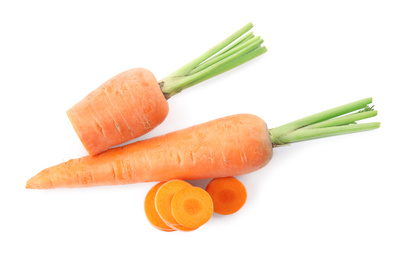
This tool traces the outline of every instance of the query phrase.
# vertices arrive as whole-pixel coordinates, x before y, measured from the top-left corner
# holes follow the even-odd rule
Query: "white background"
[[[339,1],[201,1],[40,1],[2,1],[0,5],[0,96],[2,164],[0,187],[0,259],[246,259],[250,258],[271,259],[406,259],[406,196],[404,91],[406,84],[406,1],[343,0]],[[252,113],[262,117],[272,127],[333,107],[371,96],[379,113],[376,118],[367,120],[383,122],[381,128],[373,131],[299,143],[275,149],[273,160],[264,169],[238,178],[247,186],[248,200],[242,210],[231,216],[215,216],[204,226],[193,232],[161,232],[151,226],[144,215],[143,200],[152,183],[79,189],[25,190],[25,182],[42,169],[86,154],[67,117],[65,111],[108,78],[124,70],[135,67],[149,68],[159,80],[248,23],[253,21],[255,34],[263,37],[268,50],[264,55],[231,71],[193,87],[170,99],[170,113],[164,123],[141,139],[155,136],[220,117],[237,113]],[[191,182],[203,188],[208,180]]]

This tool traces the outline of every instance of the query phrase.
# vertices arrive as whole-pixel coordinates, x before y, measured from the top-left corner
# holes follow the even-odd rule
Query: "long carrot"
[[[152,72],[143,68],[134,68],[118,74],[104,83],[67,111],[68,116],[79,138],[90,155],[96,154],[111,147],[138,137],[150,131],[163,122],[167,115],[169,110],[167,99],[187,88],[238,66],[266,52],[266,48],[261,45],[263,41],[259,36],[255,37],[249,30],[253,27],[251,22],[200,56],[169,75],[158,82]]]
[[[252,172],[264,166],[271,160],[274,147],[305,140],[375,129],[379,127],[380,123],[372,123],[354,124],[359,120],[375,116],[378,111],[372,111],[367,105],[372,102],[372,98],[367,98],[318,113],[269,130],[264,121],[255,115],[243,114],[229,116],[153,138],[132,143],[128,145],[111,149],[100,154],[71,160],[43,170],[27,182],[26,188],[46,189],[61,187],[85,187],[101,185],[130,184],[128,183],[167,181],[173,179],[204,179],[239,175]],[[354,114],[349,112],[360,110]]]

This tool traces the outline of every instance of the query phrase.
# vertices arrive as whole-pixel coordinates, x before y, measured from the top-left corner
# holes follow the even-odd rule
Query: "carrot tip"
[[[25,188],[28,189],[33,189],[35,188],[31,186],[30,181],[27,181],[26,184]]]

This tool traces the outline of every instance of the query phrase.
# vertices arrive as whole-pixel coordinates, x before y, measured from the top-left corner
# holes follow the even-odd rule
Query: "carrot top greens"
[[[372,103],[372,98],[366,98],[321,112],[289,123],[269,130],[273,146],[278,146],[301,141],[314,139],[343,134],[364,131],[379,128],[380,124],[379,122],[367,123],[358,124],[356,121],[376,116],[378,112],[373,109],[373,106],[368,106],[368,104]]]
[[[266,47],[262,46],[263,40],[258,36],[254,36],[252,32],[247,32],[253,27],[253,23],[249,23],[203,54],[172,73],[159,82],[162,91],[167,99],[185,89],[222,73],[238,66],[266,52],[267,51]]]

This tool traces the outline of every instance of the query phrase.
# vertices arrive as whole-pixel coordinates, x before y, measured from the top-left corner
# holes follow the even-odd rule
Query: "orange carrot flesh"
[[[189,232],[192,231],[196,230],[200,227],[192,228],[186,227],[179,225],[175,225],[177,226],[172,227],[179,231]]]
[[[222,178],[216,178],[210,181],[206,187],[206,190],[210,195],[213,201],[214,207],[214,212],[223,215],[227,215],[232,214],[236,212],[242,208],[245,203],[247,198],[247,194],[245,186],[237,179],[234,177],[226,177]]]
[[[199,227],[192,228],[183,226],[179,224],[175,224],[171,225],[172,224],[167,223],[167,225],[174,229],[178,231],[190,232],[191,231],[197,230]]]
[[[158,190],[164,183],[165,182],[159,182],[150,189],[147,194],[145,198],[144,204],[144,208],[146,216],[149,222],[156,228],[163,231],[175,231],[175,229],[167,225],[162,219],[159,215],[156,209],[155,204],[155,197]]]
[[[168,113],[169,107],[165,98],[154,75],[149,71],[143,68],[137,68],[125,71],[115,76],[90,93],[83,99],[67,111],[67,115],[82,143],[91,156],[109,148],[140,136],[150,131],[164,121]]]
[[[110,149],[100,154],[71,160],[46,169],[31,178],[26,184],[27,188],[45,189],[67,187],[83,187],[107,185],[127,184],[141,182],[153,182],[166,181],[174,179],[190,180],[195,179],[204,179],[239,175],[252,172],[264,166],[271,160],[273,152],[271,141],[266,123],[258,117],[250,114],[239,114],[218,119],[161,136],[132,143],[126,146]]]
[[[213,204],[212,200],[210,196],[204,189],[197,187],[189,187],[183,189],[179,191],[173,196],[171,204],[172,214],[177,223],[185,227],[195,228],[199,227],[208,222],[211,217],[213,213]]]
[[[171,203],[173,196],[179,191],[187,187],[191,187],[192,185],[182,180],[170,180],[172,181],[165,182],[158,190],[155,196],[155,206],[156,210],[163,221],[164,221],[169,225],[174,227],[180,224],[174,219],[172,214]]]

